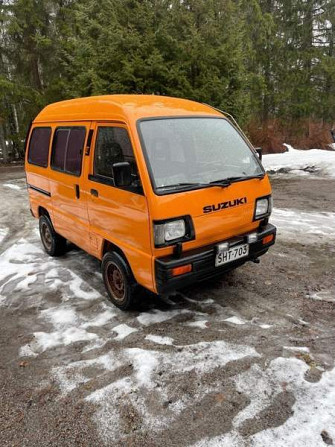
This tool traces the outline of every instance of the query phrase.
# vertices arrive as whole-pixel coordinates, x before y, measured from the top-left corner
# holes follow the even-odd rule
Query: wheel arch
[[[118,254],[124,261],[127,265],[133,278],[135,279],[134,273],[128,260],[127,257],[122,249],[115,244],[105,239],[102,245],[101,258],[102,259],[105,254],[109,252],[114,252]]]
[[[50,220],[51,222],[51,218],[50,214],[46,208],[42,206],[38,206],[38,217],[40,217],[44,215],[48,217]]]

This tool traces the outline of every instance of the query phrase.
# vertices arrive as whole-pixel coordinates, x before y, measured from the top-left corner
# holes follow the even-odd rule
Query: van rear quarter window
[[[48,160],[49,148],[51,133],[51,127],[35,127],[32,132],[29,145],[28,158],[28,163],[36,165],[42,167],[48,167]]]
[[[81,166],[84,143],[85,142],[86,130],[84,127],[74,127],[70,128],[58,128],[55,133],[53,143],[51,167],[56,170],[71,174],[78,176],[81,174]]]

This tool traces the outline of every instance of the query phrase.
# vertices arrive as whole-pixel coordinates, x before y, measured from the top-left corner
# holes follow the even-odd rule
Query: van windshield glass
[[[240,134],[225,118],[202,118],[169,118],[140,121],[140,129],[155,188],[161,192],[171,189],[188,189],[194,187],[201,187],[214,182],[223,182],[228,179],[232,181],[242,180],[247,177],[255,177],[264,175],[263,169],[253,153]]]

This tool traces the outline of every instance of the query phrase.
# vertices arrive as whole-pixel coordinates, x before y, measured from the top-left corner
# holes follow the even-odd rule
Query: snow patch
[[[247,323],[248,322],[236,316],[232,316],[224,320],[223,321],[237,325],[243,325]]]
[[[86,375],[88,366],[97,366],[110,371],[123,366],[123,372],[128,371],[128,375],[94,391],[86,397],[87,401],[96,403],[100,406],[95,415],[95,420],[99,428],[99,433],[106,442],[115,442],[122,436],[121,417],[122,413],[120,406],[125,405],[132,405],[141,417],[141,430],[158,430],[166,427],[177,418],[180,411],[197,401],[201,401],[209,392],[208,387],[205,383],[201,384],[195,395],[186,394],[180,399],[170,388],[171,376],[182,375],[193,370],[199,378],[205,373],[225,366],[228,362],[241,359],[247,356],[259,357],[258,353],[251,347],[227,343],[223,341],[214,341],[182,346],[176,346],[173,351],[146,350],[139,348],[130,348],[115,352],[111,351],[105,355],[93,360],[84,360],[73,363],[65,367],[54,369],[53,374],[64,392],[71,392],[82,383],[89,381],[92,374]],[[172,398],[173,402],[166,412],[160,413],[152,409],[150,403],[154,398],[162,407],[165,401]],[[104,376],[104,370],[100,373],[96,373],[94,377]]]
[[[8,233],[8,230],[6,229],[0,228],[0,244],[1,244],[3,240],[4,240]]]
[[[300,150],[294,149],[290,146],[286,145],[288,152],[277,154],[268,154],[264,155],[262,161],[263,165],[267,171],[274,173],[278,172],[291,173],[295,175],[308,175],[311,173],[322,173],[335,178],[335,153],[331,151],[321,150],[322,149]]]
[[[19,351],[19,356],[22,357],[36,357],[38,354],[33,351],[30,345],[31,344],[27,344],[23,346],[22,346]]]
[[[35,332],[34,334],[35,340],[32,344],[32,348],[34,352],[40,353],[52,348],[60,346],[66,346],[79,341],[89,341],[98,339],[98,334],[90,333],[83,329],[74,327],[71,327],[64,330],[61,330],[48,333],[44,332]]]
[[[113,311],[110,309],[106,309],[104,312],[100,313],[95,317],[82,325],[83,328],[92,327],[101,327],[111,322],[111,320],[115,318],[117,314]]]
[[[138,331],[138,329],[134,328],[131,327],[126,324],[121,324],[111,329],[118,334],[115,338],[115,340],[122,340],[131,334]]]
[[[173,318],[178,315],[188,313],[191,311],[184,309],[177,309],[164,311],[157,309],[155,309],[149,312],[144,312],[139,316],[137,318],[138,322],[144,326],[148,326],[154,324],[163,322]]]
[[[319,382],[314,383],[306,381],[304,377],[308,367],[305,362],[294,358],[277,358],[271,362],[267,370],[262,370],[259,365],[254,365],[247,371],[239,375],[235,380],[237,391],[247,396],[250,403],[233,419],[233,431],[226,434],[212,438],[204,438],[192,447],[220,447],[224,446],[235,447],[263,447],[267,446],[276,447],[304,447],[308,446],[321,447],[325,445],[320,434],[325,429],[334,440],[335,436],[335,408],[334,404],[335,398],[335,369],[324,372]],[[246,420],[255,418],[262,411],[266,409],[277,395],[284,391],[292,393],[296,401],[292,407],[292,414],[282,425],[258,432],[247,440],[238,434],[238,429]]]
[[[7,183],[2,185],[5,187],[13,190],[21,190],[21,188],[17,185],[13,184],[9,184]]]
[[[335,302],[335,292],[329,291],[322,291],[316,293],[307,295],[307,297],[313,300],[326,302],[333,303]]]
[[[150,334],[146,336],[145,339],[151,341],[151,342],[163,345],[173,345],[173,343],[174,339],[170,337],[164,337],[156,335],[152,335]]]
[[[202,329],[206,329],[209,327],[207,326],[208,320],[199,320],[192,322],[185,324],[190,327],[194,327]]]
[[[305,353],[309,353],[310,351],[308,347],[291,346],[283,346],[283,350],[284,349],[294,352]]]
[[[292,241],[300,241],[305,244],[313,244],[317,242],[324,243],[325,241],[335,239],[335,213],[327,212],[307,212],[291,209],[279,209],[275,208],[271,216],[271,222],[277,226],[277,233],[279,238]]]

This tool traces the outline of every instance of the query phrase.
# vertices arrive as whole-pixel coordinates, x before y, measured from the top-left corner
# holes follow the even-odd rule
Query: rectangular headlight
[[[186,227],[185,222],[182,218],[178,220],[172,221],[160,224],[154,224],[154,230],[155,244],[156,246],[163,245],[168,242],[185,237],[186,231]]]
[[[263,198],[260,198],[256,200],[255,209],[255,219],[259,219],[263,217],[265,217],[271,214],[272,208],[272,198],[271,196]]]
[[[193,224],[191,217],[187,215],[173,219],[169,219],[160,221],[155,221],[153,225],[154,233],[154,238],[155,246],[158,247],[172,245],[178,242],[184,242],[192,240],[195,238],[195,234]]]

